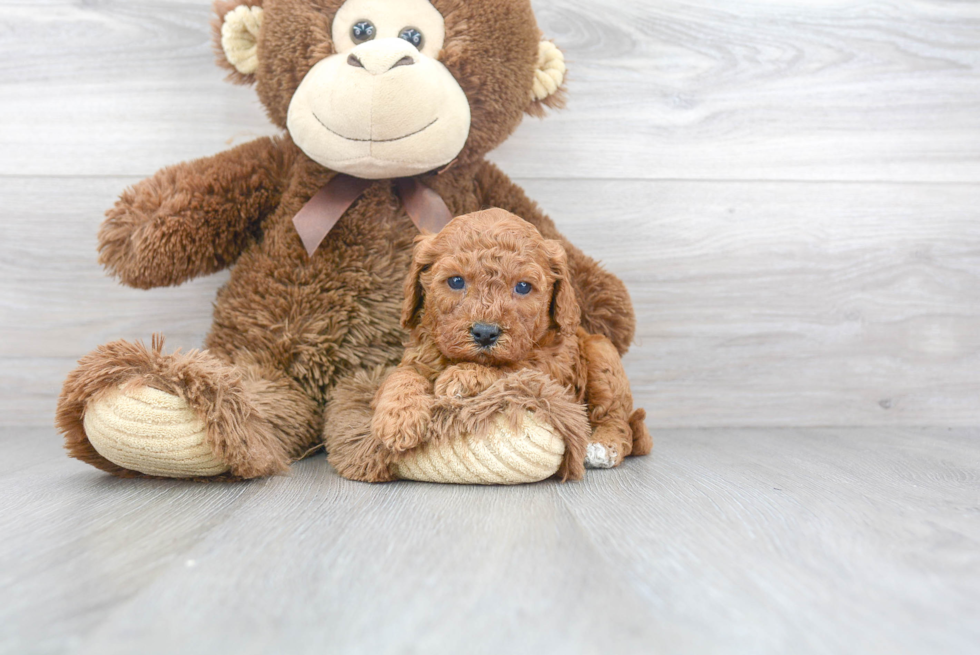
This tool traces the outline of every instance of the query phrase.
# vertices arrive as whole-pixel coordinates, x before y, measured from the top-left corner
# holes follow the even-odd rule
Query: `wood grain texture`
[[[736,179],[976,181],[980,176],[980,6],[972,2],[742,0],[721,4],[696,0],[540,0],[535,3],[542,29],[566,51],[569,67],[569,108],[542,122],[530,120],[493,156],[506,170],[521,178]],[[6,2],[0,18],[0,98],[1,175],[147,175],[174,161],[206,155],[272,130],[249,89],[223,84],[211,54],[207,29],[210,0],[111,0],[95,3],[64,0]]]
[[[554,217],[565,234],[626,280],[639,314],[638,340],[625,361],[637,398],[649,410],[651,427],[877,425],[980,425],[980,188],[974,185],[847,184],[520,180]],[[1,355],[7,362],[4,385],[13,393],[0,402],[6,424],[49,425],[56,395],[71,362],[103,342],[118,338],[145,339],[158,330],[169,337],[171,347],[198,348],[210,324],[211,303],[226,274],[198,280],[179,288],[140,291],[124,288],[105,276],[95,263],[95,234],[101,213],[132,178],[0,178],[0,192],[11,220],[0,221],[0,242],[9,245],[0,253]]]
[[[375,486],[341,480],[320,455],[298,464],[290,476],[234,485],[118,480],[57,456],[60,443],[50,429],[0,431],[0,462],[21,461],[0,474],[0,653],[406,652],[447,653],[860,653],[968,655],[980,638],[980,521],[980,434],[975,430],[882,429],[663,431],[651,457],[630,461],[620,470],[591,472],[584,482],[491,489],[403,483]]]

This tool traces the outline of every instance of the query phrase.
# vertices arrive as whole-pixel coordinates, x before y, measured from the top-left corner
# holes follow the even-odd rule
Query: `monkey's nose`
[[[475,343],[482,348],[490,348],[497,342],[501,334],[501,328],[497,325],[482,323],[475,323],[471,329],[471,334]]]
[[[372,75],[381,75],[396,67],[413,65],[417,63],[418,50],[404,40],[397,38],[388,38],[373,40],[359,45],[352,50],[347,59],[348,66],[363,68]]]

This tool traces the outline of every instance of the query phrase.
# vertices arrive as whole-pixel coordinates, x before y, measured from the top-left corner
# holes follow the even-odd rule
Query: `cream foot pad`
[[[225,472],[230,468],[215,457],[205,441],[206,427],[202,418],[179,397],[150,387],[140,386],[128,389],[117,388],[90,402],[85,411],[83,422],[87,437],[97,452],[110,461],[122,467],[149,475],[181,478],[218,475]]]
[[[527,413],[519,432],[510,431],[500,419],[489,434],[479,439],[471,436],[446,444],[424,446],[392,466],[392,472],[399,478],[419,481],[461,484],[518,484],[535,482],[549,478],[559,470],[565,450],[565,444],[548,425],[538,423],[532,414]]]

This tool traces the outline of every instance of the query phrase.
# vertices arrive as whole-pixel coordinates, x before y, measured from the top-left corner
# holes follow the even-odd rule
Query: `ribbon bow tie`
[[[319,245],[348,209],[374,181],[342,174],[338,174],[309,200],[293,219],[293,223],[310,257],[314,254]],[[416,178],[399,178],[394,181],[397,192],[410,218],[421,232],[438,233],[452,218],[452,214],[439,194],[423,184]]]

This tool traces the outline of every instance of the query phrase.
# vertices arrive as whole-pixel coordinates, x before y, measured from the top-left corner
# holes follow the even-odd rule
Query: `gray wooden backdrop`
[[[34,653],[563,653],[975,654],[980,640],[980,21],[980,1],[958,0],[536,0],[540,25],[568,53],[569,108],[542,121],[531,119],[492,157],[546,208],[569,237],[627,280],[640,317],[639,340],[626,359],[639,402],[649,410],[655,452],[577,483],[485,488],[414,484],[367,485],[343,480],[318,456],[296,463],[288,476],[224,485],[112,478],[65,456],[51,419],[61,381],[79,357],[106,340],[166,334],[172,347],[200,345],[222,275],[145,293],[118,286],[96,266],[95,235],[103,213],[125,187],[176,161],[211,154],[272,131],[250,89],[227,85],[212,61],[207,27],[210,0],[0,0],[0,655]]]
[[[627,281],[637,308],[640,338],[626,360],[639,398],[649,411],[651,427],[973,425],[980,419],[980,3],[944,1],[688,0],[538,0],[539,24],[568,54],[569,107],[541,121],[530,119],[491,157],[543,205],[567,235]],[[124,187],[171,163],[210,154],[273,131],[251,89],[225,84],[209,50],[209,0],[2,0],[0,17],[0,423],[49,426],[59,384],[76,359],[106,340],[167,334],[171,346],[197,347],[206,331],[220,275],[175,288],[147,292],[125,289],[103,275],[95,261],[95,233],[105,211]]]

